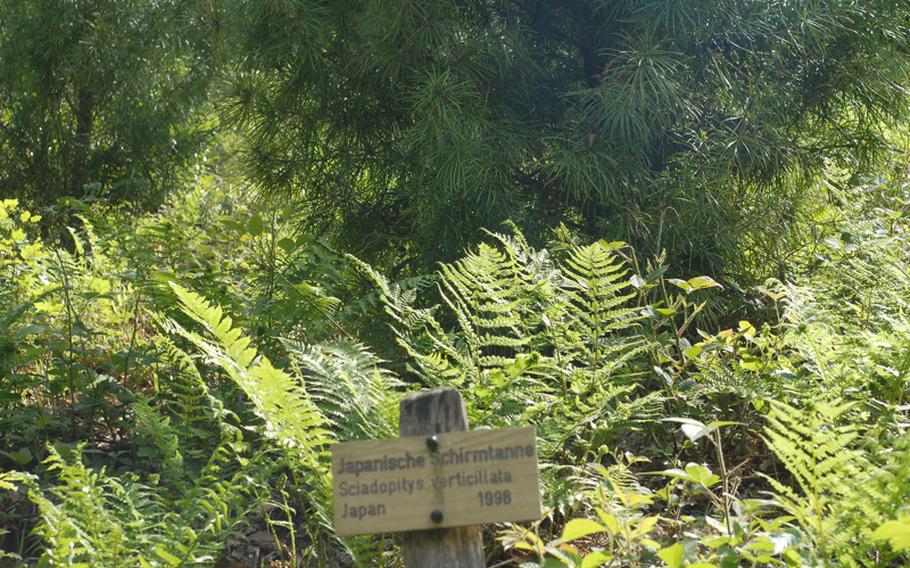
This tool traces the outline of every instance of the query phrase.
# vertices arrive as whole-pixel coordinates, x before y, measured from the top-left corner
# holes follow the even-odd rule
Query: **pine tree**
[[[173,189],[210,136],[197,111],[205,103],[214,64],[215,26],[220,13],[209,3],[195,1],[105,0],[8,0],[0,8],[0,167],[0,197],[24,198],[39,205],[50,205],[59,197],[98,198],[157,206],[167,191]]]
[[[237,70],[226,89],[221,116],[246,129],[246,169],[263,192],[281,192],[296,199],[307,222],[334,229],[361,255],[386,251],[389,245],[411,262],[455,258],[481,227],[494,227],[511,217],[532,237],[534,228],[560,219],[591,236],[623,240],[648,253],[669,249],[672,260],[699,273],[719,274],[726,263],[747,264],[734,253],[741,242],[779,255],[786,234],[805,207],[813,177],[827,158],[861,167],[885,144],[879,126],[903,113],[907,96],[907,3],[894,0],[695,0],[443,1],[237,1]]]

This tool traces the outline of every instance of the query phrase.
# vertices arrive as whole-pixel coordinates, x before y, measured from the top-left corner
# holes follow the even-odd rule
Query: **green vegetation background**
[[[491,566],[901,566],[910,562],[910,406],[910,140],[907,136],[910,7],[898,1],[725,0],[516,2],[12,0],[0,10],[0,565],[165,566],[239,563],[260,566],[401,565],[395,535],[338,540],[332,532],[327,447],[335,441],[396,436],[398,400],[408,390],[447,385],[463,392],[474,428],[537,426],[545,516],[535,523],[486,527],[485,540]]]

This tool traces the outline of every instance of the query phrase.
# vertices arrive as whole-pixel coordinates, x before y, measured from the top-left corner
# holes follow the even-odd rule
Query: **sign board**
[[[541,515],[535,428],[523,428],[454,432],[437,434],[430,439],[425,436],[404,437],[390,440],[362,441],[332,445],[332,467],[334,491],[334,521],[336,533],[340,536],[376,533],[409,531],[507,521],[536,520]]]

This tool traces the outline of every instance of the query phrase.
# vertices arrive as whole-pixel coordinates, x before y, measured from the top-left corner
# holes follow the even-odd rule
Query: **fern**
[[[208,337],[189,331],[171,319],[166,322],[167,328],[183,337],[199,348],[209,361],[221,368],[245,393],[263,424],[262,433],[279,444],[287,452],[293,469],[302,468],[308,475],[302,484],[319,525],[331,533],[332,521],[332,489],[326,450],[334,438],[327,428],[329,423],[302,382],[282,370],[275,368],[266,357],[258,355],[251,343],[220,308],[187,289],[172,283],[172,287],[180,302],[183,312],[206,329]],[[346,539],[342,544],[360,565],[369,565],[370,559],[380,554],[374,539],[364,538]],[[199,487],[200,491],[219,493],[224,490],[224,497],[233,496],[223,485],[206,484]],[[354,362],[349,364],[356,368],[363,363]]]
[[[94,472],[82,462],[82,445],[68,458],[50,446],[47,471],[56,474],[56,483],[44,490],[30,474],[10,473],[9,478],[25,486],[41,517],[34,533],[44,542],[42,561],[48,565],[131,566],[173,566],[214,562],[227,540],[262,500],[256,496],[274,470],[274,461],[260,453],[251,456],[237,429],[226,421],[233,418],[208,391],[187,355],[163,338],[160,390],[157,397],[140,397],[131,404],[135,419],[135,431],[140,434],[138,455],[156,464],[158,473],[141,478],[133,473],[114,478],[103,469]],[[171,393],[180,393],[179,401],[169,398]]]
[[[808,509],[798,508],[792,498],[793,492],[772,481],[779,493],[801,521],[813,527],[820,537],[824,538],[824,528],[820,524],[833,502],[850,494],[851,490],[844,482],[844,473],[858,475],[862,469],[857,462],[862,454],[850,447],[858,436],[858,426],[854,424],[839,425],[838,422],[853,404],[847,403],[831,403],[821,402],[804,411],[781,402],[773,401],[765,432],[767,444],[789,470],[808,501]]]
[[[348,341],[338,341],[330,344],[308,345],[292,341],[285,341],[285,347],[295,363],[300,375],[306,378],[310,395],[325,417],[332,422],[333,429],[341,439],[380,439],[396,437],[398,429],[398,400],[402,383],[380,366],[382,362],[370,353],[364,346]]]
[[[908,524],[908,503],[910,503],[910,439],[905,432],[900,432],[896,440],[882,440],[880,453],[883,464],[872,471],[867,482],[860,487],[864,507],[856,507],[851,521],[860,535],[858,539],[861,544],[857,548],[860,553],[870,548],[870,541],[888,540],[890,547],[890,555],[881,546],[875,551],[881,563],[885,564],[889,556],[894,557],[893,564],[910,565],[910,551],[907,546]]]
[[[574,459],[580,464],[589,458],[588,452],[609,441],[612,434],[659,414],[661,397],[658,393],[642,394],[635,379],[644,367],[640,364],[651,344],[644,334],[635,332],[640,317],[632,302],[627,268],[615,252],[618,244],[597,243],[565,248],[556,260],[545,250],[534,250],[516,229],[513,235],[492,234],[493,244],[482,244],[454,263],[441,265],[438,272],[438,306],[418,307],[416,293],[403,291],[360,262],[361,268],[379,287],[396,336],[416,377],[427,386],[458,385],[465,394],[474,424],[501,427],[529,423],[538,425],[542,456],[548,459],[557,453],[572,454],[568,448],[580,445]]]
[[[848,413],[855,404],[836,401],[819,401],[801,409],[773,400],[765,433],[766,443],[794,478],[796,489],[766,475],[780,505],[793,516],[815,545],[813,552],[821,561],[836,559],[842,565],[858,565],[869,559],[862,553],[868,546],[868,532],[884,520],[882,516],[897,493],[893,485],[886,480],[888,472],[870,461],[865,453],[855,446],[862,430],[859,424],[848,419]]]
[[[152,405],[150,400],[144,397],[140,397],[131,405],[134,412],[136,429],[143,441],[147,441],[153,448],[153,455],[143,456],[152,459],[152,463],[156,463],[168,484],[178,484],[183,482],[184,462],[180,449],[180,438],[177,429],[171,425],[169,418],[161,415]]]
[[[629,345],[641,346],[645,342],[641,339],[621,338],[617,341],[609,342],[611,333],[628,329],[630,325],[640,319],[634,308],[626,305],[635,294],[626,292],[631,286],[626,276],[628,272],[611,252],[616,248],[601,241],[585,247],[573,246],[562,266],[566,296],[571,305],[570,311],[571,317],[570,330],[578,337],[572,344],[580,349],[580,355],[596,373],[608,375],[620,368],[632,357],[641,351]]]
[[[180,441],[181,451],[196,464],[204,465],[213,456],[213,452],[218,445],[230,446],[238,453],[243,453],[242,434],[237,426],[239,419],[235,414],[226,408],[221,400],[210,393],[208,386],[188,354],[176,347],[168,337],[162,336],[157,339],[159,359],[161,363],[156,379],[156,401],[158,411],[167,415],[176,423],[183,434]],[[169,329],[167,322],[158,321],[165,329]]]
[[[209,360],[224,370],[227,374],[246,394],[265,426],[265,435],[278,441],[304,463],[316,470],[320,470],[319,461],[331,439],[325,427],[327,423],[301,384],[282,370],[275,368],[267,358],[257,356],[256,349],[250,346],[250,340],[234,327],[230,317],[223,315],[221,308],[206,301],[198,295],[175,284],[170,284],[181,303],[184,313],[202,325],[217,344],[172,322],[172,328],[200,349]]]
[[[900,212],[875,209],[866,204],[867,211],[854,211],[851,220],[838,227],[838,238],[829,238],[813,259],[811,277],[804,277],[787,287],[785,319],[792,329],[786,337],[786,345],[796,351],[827,389],[835,388],[847,398],[854,389],[869,389],[874,396],[899,405],[904,403],[910,376],[910,237],[904,222],[898,222]],[[854,192],[843,197],[855,208],[881,187],[874,187],[865,192]],[[898,210],[906,200],[905,195],[894,207]]]
[[[57,471],[61,483],[51,490],[54,500],[45,497],[33,482],[29,484],[29,497],[37,506],[42,520],[33,531],[48,543],[43,558],[51,565],[71,565],[76,564],[122,566],[138,561],[136,552],[128,545],[137,543],[129,536],[145,535],[143,530],[131,535],[124,533],[124,527],[135,528],[136,521],[153,522],[157,512],[149,511],[139,512],[130,499],[130,491],[116,480],[107,477],[103,471],[96,473],[86,468],[79,458],[68,464],[53,447],[48,447],[49,455],[46,462],[50,471]],[[83,450],[79,446],[77,455]]]
[[[45,542],[41,566],[101,566],[110,567],[159,566],[168,567],[213,563],[234,526],[247,516],[259,501],[251,498],[250,490],[263,483],[242,472],[224,480],[206,474],[190,485],[183,498],[172,502],[158,485],[142,483],[134,474],[115,479],[104,470],[92,471],[81,462],[83,446],[79,446],[71,459],[66,459],[51,446],[46,463],[49,471],[56,472],[58,483],[45,492],[33,476],[20,473],[6,474],[7,483],[0,482],[0,488],[12,489],[17,482],[27,488],[29,499],[37,506],[40,521],[33,532]]]

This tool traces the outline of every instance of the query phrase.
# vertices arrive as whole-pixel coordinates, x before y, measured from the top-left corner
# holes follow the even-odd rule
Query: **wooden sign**
[[[430,436],[411,436],[388,440],[354,442],[337,444],[332,447],[332,467],[334,490],[334,520],[336,533],[340,536],[387,532],[396,532],[482,524],[491,522],[535,520],[541,515],[535,428],[523,428],[440,433]]]

